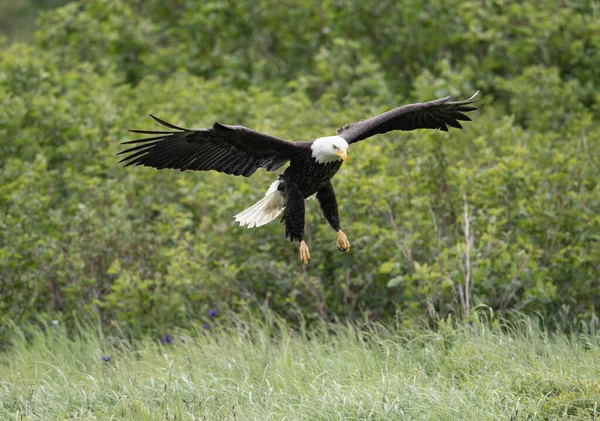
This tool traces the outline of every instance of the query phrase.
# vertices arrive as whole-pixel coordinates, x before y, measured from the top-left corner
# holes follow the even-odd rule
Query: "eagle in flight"
[[[236,221],[249,228],[261,226],[270,222],[283,212],[282,220],[285,225],[285,234],[290,240],[299,242],[299,257],[306,265],[310,259],[309,249],[304,239],[305,213],[305,200],[315,194],[325,218],[337,234],[337,248],[343,252],[349,252],[350,244],[341,227],[335,193],[331,181],[347,158],[347,148],[352,144],[376,135],[395,130],[436,129],[448,132],[448,126],[461,129],[460,121],[472,121],[465,113],[476,110],[472,105],[478,92],[465,101],[451,102],[451,96],[427,102],[405,105],[376,116],[337,129],[335,136],[322,137],[309,141],[292,142],[252,130],[243,126],[214,123],[213,128],[185,129],[166,122],[152,115],[153,119],[170,130],[161,131],[135,130],[129,131],[152,136],[146,138],[124,142],[137,145],[118,153],[127,155],[119,162],[124,162],[125,166],[138,165],[162,169],[194,170],[203,171],[213,170],[233,175],[248,177],[261,167],[270,172],[277,170],[289,162],[290,164],[269,187],[264,198],[235,216]]]

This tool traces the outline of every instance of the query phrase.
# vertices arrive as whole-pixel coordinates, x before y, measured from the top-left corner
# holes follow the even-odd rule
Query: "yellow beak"
[[[337,155],[341,157],[342,161],[345,163],[347,159],[347,155],[346,150],[340,150],[336,152]]]

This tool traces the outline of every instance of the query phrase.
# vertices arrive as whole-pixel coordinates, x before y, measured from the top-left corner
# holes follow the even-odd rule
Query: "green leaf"
[[[388,261],[380,265],[379,269],[379,273],[382,274],[386,274],[391,272],[395,267],[395,265],[393,261]]]
[[[392,288],[397,286],[401,284],[404,280],[405,279],[401,276],[398,276],[393,278],[388,281],[387,286],[388,288]]]
[[[121,272],[121,268],[120,261],[117,259],[116,258],[108,269],[106,273],[110,275],[115,275]]]

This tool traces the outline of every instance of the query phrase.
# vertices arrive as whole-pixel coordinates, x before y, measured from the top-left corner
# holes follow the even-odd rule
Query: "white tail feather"
[[[249,228],[258,227],[267,224],[276,218],[281,213],[285,206],[283,195],[278,191],[278,187],[281,181],[277,179],[270,187],[264,197],[252,206],[241,212],[234,217],[236,221],[240,223],[240,226],[246,226]]]

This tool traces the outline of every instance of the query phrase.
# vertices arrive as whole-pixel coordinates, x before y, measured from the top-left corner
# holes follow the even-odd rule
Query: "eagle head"
[[[327,137],[322,137],[314,140],[311,146],[312,156],[317,162],[322,164],[329,163],[341,160],[345,162],[347,158],[346,151],[348,147],[346,140],[339,136],[329,136]]]

